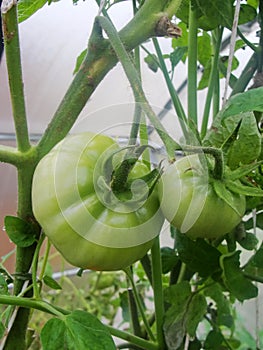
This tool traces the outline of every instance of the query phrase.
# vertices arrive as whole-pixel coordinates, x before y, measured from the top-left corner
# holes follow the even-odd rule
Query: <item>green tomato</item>
[[[128,181],[132,183],[132,192],[122,193],[117,198],[112,192],[110,187],[106,184],[103,171],[106,157],[109,153],[120,149],[117,143],[111,138],[107,136],[86,132],[67,137],[54,147],[39,163],[36,168],[33,179],[32,198],[34,215],[53,244],[69,263],[84,269],[105,270],[117,270],[127,267],[144,256],[151,247],[156,236],[160,233],[164,219],[160,209],[157,190],[153,190],[149,197],[141,195],[147,186],[143,181],[137,179],[150,171],[143,162],[138,161],[129,175]]]
[[[159,186],[159,193],[161,208],[166,219],[175,227],[192,239],[201,238],[217,238],[231,231],[240,221],[245,212],[246,202],[244,196],[230,192],[226,187],[225,189],[228,199],[228,203],[219,197],[214,189],[213,180],[208,174],[208,170],[200,162],[198,155],[191,155],[182,158],[170,165],[163,174]]]

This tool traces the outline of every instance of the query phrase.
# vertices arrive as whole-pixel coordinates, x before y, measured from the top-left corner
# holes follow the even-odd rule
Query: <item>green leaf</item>
[[[177,47],[188,47],[188,29],[186,24],[181,22],[181,23],[178,24],[178,27],[181,29],[182,33],[181,37],[176,39],[172,39],[172,46],[174,50]],[[184,63],[187,55],[184,55],[186,56],[182,59]]]
[[[257,227],[261,229],[263,229],[263,211],[256,213],[256,223],[255,221],[256,227]],[[254,219],[253,217],[249,219],[250,220],[245,221],[245,226],[246,230],[250,230],[250,229],[254,228]]]
[[[212,299],[216,304],[216,321],[218,325],[223,325],[229,328],[233,327],[233,318],[231,314],[230,303],[230,302],[226,297],[224,293],[224,290],[220,284],[218,283],[210,284],[209,286],[210,281],[207,281],[208,286],[204,289],[204,295]]]
[[[259,132],[257,122],[255,116],[253,112],[243,112],[239,114],[242,116],[242,121],[240,127],[238,131],[238,137],[234,141],[230,148],[227,156],[228,160],[227,162],[231,169],[237,168],[240,164],[248,164],[256,160],[259,156],[261,152],[261,136]]]
[[[172,70],[173,71],[176,66],[183,58],[187,52],[188,51],[188,47],[186,46],[179,46],[174,49],[174,50],[170,55],[170,59]]]
[[[181,344],[184,338],[186,330],[185,328],[184,319],[185,310],[187,309],[187,305],[191,296],[191,287],[188,281],[184,281],[178,284],[173,285],[168,288],[164,290],[164,294],[165,300],[171,304],[171,305],[165,314],[164,321],[164,334],[166,342],[168,349],[177,349]]]
[[[0,322],[0,339],[4,336],[6,329],[2,322]]]
[[[229,28],[232,26],[233,16],[233,10],[231,2],[228,0],[215,1],[213,0],[194,0],[195,6],[201,15],[198,19],[198,26],[206,31],[217,28],[220,24]]]
[[[192,296],[191,301],[191,303],[190,301],[186,315],[186,321],[185,319],[187,333],[191,336],[189,337],[194,337],[197,328],[199,323],[201,322],[207,310],[207,304],[206,299],[203,294],[197,293]]]
[[[176,308],[180,309],[180,305],[186,303],[188,299],[191,294],[191,287],[189,282],[188,281],[184,281],[177,284],[169,286],[169,287],[164,290],[164,298],[166,302],[171,304]]]
[[[178,284],[173,285],[166,289],[164,293],[165,299],[171,305],[165,313],[164,326],[164,333],[168,349],[177,349],[181,344],[186,333],[193,337],[194,336],[198,325],[205,315],[207,306],[205,297],[201,294],[197,293],[192,293],[189,282],[184,281]]]
[[[32,245],[36,240],[36,236],[33,227],[29,223],[25,221],[20,218],[12,216],[6,216],[4,220],[5,229],[11,241],[20,247],[27,247]]]
[[[65,349],[69,349],[68,346],[66,338],[66,334],[67,330],[65,322],[61,319],[56,318],[52,318],[45,324],[41,332],[40,337],[43,349],[44,350],[52,350]]]
[[[59,290],[63,288],[58,284],[59,283],[50,276],[49,275],[45,275],[43,278],[44,283],[49,287],[55,290]]]
[[[249,274],[252,276],[259,277],[263,278],[263,243],[262,243],[258,250],[255,253],[249,260],[245,266],[244,271],[244,272]]]
[[[161,250],[162,268],[162,273],[165,274],[171,271],[177,263],[179,259],[174,249],[167,247],[162,247]]]
[[[246,112],[252,111],[256,111],[263,112],[263,87],[259,87],[259,88],[246,91],[235,95],[230,98],[223,109],[220,114],[223,120],[231,116]]]
[[[257,14],[257,12],[255,8],[254,7],[247,4],[241,4],[239,16],[238,24],[244,24],[252,21],[256,18]]]
[[[224,338],[222,334],[219,330],[213,330],[209,332],[206,338],[204,345],[204,349],[211,350],[218,350],[222,349],[221,346],[224,342]]]
[[[158,71],[159,65],[158,57],[154,54],[148,54],[144,59],[144,60],[147,65],[149,69],[156,73]]]
[[[201,65],[205,67],[211,59],[212,53],[211,37],[210,36],[207,32],[203,31],[202,35],[199,35],[197,39],[198,49],[198,61],[199,61]]]
[[[237,241],[239,243],[241,247],[247,250],[253,250],[257,247],[258,241],[257,237],[253,233],[249,232],[245,232],[245,236],[238,238]]]
[[[84,49],[79,55],[77,58],[73,73],[74,74],[76,74],[79,70],[82,63],[87,53],[87,49]]]
[[[262,197],[263,195],[263,190],[257,187],[249,186],[244,185],[236,181],[227,181],[226,183],[226,187],[231,191],[235,193],[241,194],[241,195],[257,197]]]
[[[18,18],[19,22],[21,22],[27,19],[44,6],[48,1],[49,0],[19,0],[18,5]]]
[[[43,348],[43,350],[56,350],[61,349],[76,350],[74,349],[83,350],[115,350],[116,348],[110,334],[105,326],[93,315],[77,309],[62,319],[53,318],[48,321],[43,328],[40,336]]]
[[[8,283],[7,285],[6,279],[3,274],[0,273],[0,295],[5,295],[9,294],[8,287]]]
[[[178,252],[179,257],[187,266],[191,270],[199,273],[201,277],[207,277],[219,271],[220,270],[219,259],[221,254],[217,249],[212,246],[202,239],[197,239],[195,242],[182,233],[176,232],[176,248]]]
[[[240,213],[238,208],[234,205],[233,197],[230,191],[226,188],[226,184],[231,184],[233,183],[229,181],[226,183],[220,180],[214,180],[213,183],[213,187],[218,197],[224,201],[226,203],[241,217],[243,216],[243,213]],[[231,190],[232,192],[232,189]]]
[[[201,78],[198,83],[198,90],[201,90],[207,87],[208,87],[210,77],[211,69],[211,62],[212,64],[211,58],[204,67]]]
[[[120,305],[122,312],[122,318],[124,322],[130,322],[130,316],[129,303],[128,296],[128,292],[127,290],[119,294],[120,300]]]
[[[227,173],[227,179],[234,181],[239,179],[251,173],[252,171],[257,169],[262,162],[261,160],[260,162],[244,165],[239,166],[238,168],[234,170]]]
[[[223,270],[223,279],[225,284],[228,289],[239,301],[243,301],[247,299],[255,298],[258,294],[258,290],[256,286],[251,283],[244,275],[242,270],[241,270],[239,261],[240,251],[236,251],[236,252],[229,254],[221,256],[220,261],[221,266]]]

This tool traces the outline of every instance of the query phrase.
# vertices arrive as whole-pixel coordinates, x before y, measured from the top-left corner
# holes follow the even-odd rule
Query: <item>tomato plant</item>
[[[217,238],[231,231],[241,220],[245,212],[246,204],[245,196],[231,192],[228,188],[224,188],[228,198],[227,202],[218,196],[214,186],[216,180],[208,173],[208,169],[200,161],[198,155],[191,155],[182,158],[168,166],[162,177],[159,185],[161,206],[163,212],[168,221],[182,232],[192,238]]]
[[[259,311],[254,314],[256,326],[250,329],[254,341],[244,344],[235,330],[239,305],[248,299],[256,300],[263,275],[262,210],[263,206],[262,171],[262,89],[263,10],[262,1],[244,1],[144,0],[117,1],[109,0],[93,0],[97,8],[87,46],[77,59],[71,84],[47,126],[41,133],[38,143],[33,142],[29,130],[21,60],[19,36],[20,23],[47,4],[53,6],[53,1],[41,0],[0,1],[5,55],[13,113],[15,146],[0,144],[0,161],[13,165],[17,170],[18,187],[17,216],[7,216],[4,221],[5,232],[16,247],[15,271],[7,271],[4,262],[10,255],[2,257],[0,268],[0,300],[1,308],[0,327],[1,349],[6,350],[40,348],[44,350],[76,349],[81,350],[107,350],[131,348],[153,350],[262,348],[259,329]],[[88,132],[68,135],[87,102],[105,76],[120,61],[133,92],[135,105],[130,134],[125,136],[126,146],[122,148],[110,137]],[[69,262],[80,268],[72,282],[70,278],[58,280],[51,267],[50,241]],[[147,97],[152,98],[150,88],[159,87],[161,73],[169,93],[168,101],[157,116]],[[115,25],[115,12],[110,9],[131,5],[131,20],[117,32]],[[145,62],[158,76],[145,95],[143,88],[145,76],[141,65]],[[182,64],[187,68],[187,79],[177,88],[177,70],[182,71]],[[249,51],[245,65],[237,72],[240,49]],[[65,280],[73,293],[61,306],[56,297],[65,295]],[[155,162],[156,150],[151,146],[158,136],[158,149],[165,161]],[[259,28],[253,40],[242,30],[254,27],[256,22]],[[229,35],[229,53],[221,52]],[[103,270],[120,270],[111,272],[105,283]],[[39,313],[40,322],[32,322],[31,316]],[[171,123],[167,119],[167,109],[172,108]],[[83,8],[87,11],[93,9],[89,0]],[[179,94],[186,86],[187,100]],[[163,40],[170,43],[170,53],[166,45],[164,54]],[[107,119],[114,123],[112,112],[106,114]],[[166,161],[170,164],[159,179]],[[221,91],[221,78],[225,81],[225,90]],[[34,333],[38,333],[39,344],[35,342]],[[163,225],[164,214],[170,223]],[[47,235],[49,239],[42,250]],[[151,103],[158,108],[156,100]],[[75,306],[72,301],[78,299]]]
[[[118,193],[118,198],[112,194],[112,188],[98,184],[104,177],[103,168],[100,164],[110,150],[118,148],[116,142],[109,137],[102,135],[96,135],[88,132],[80,134],[68,136],[50,151],[39,163],[34,174],[32,192],[33,211],[38,221],[46,234],[55,246],[70,263],[84,269],[107,270],[117,270],[127,267],[144,256],[151,247],[154,239],[160,232],[163,222],[163,216],[159,209],[159,204],[156,189],[152,192],[149,198],[141,196],[143,187],[136,189],[141,193],[137,199],[131,198],[134,194],[129,190],[123,193]],[[148,167],[139,161],[132,170],[128,178],[134,188],[134,181],[145,175],[149,172]]]

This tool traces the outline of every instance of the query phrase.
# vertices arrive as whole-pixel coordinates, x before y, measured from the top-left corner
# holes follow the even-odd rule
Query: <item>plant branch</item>
[[[124,340],[125,340],[146,350],[158,350],[160,349],[158,345],[154,343],[148,341],[132,334],[115,328],[111,326],[106,326],[109,331],[111,334],[112,335]]]
[[[152,277],[153,283],[154,299],[155,311],[156,327],[157,339],[160,350],[165,348],[165,343],[163,331],[164,311],[163,289],[162,282],[162,270],[160,250],[160,244],[159,237],[156,237],[153,246],[151,250],[152,266]]]
[[[43,157],[54,145],[64,138],[71,128],[91,95],[105,76],[116,64],[118,59],[108,40],[103,38],[101,29],[97,20],[95,20],[86,55],[79,70],[75,76],[70,86],[38,145],[39,154],[39,158]],[[160,20],[164,15],[170,17],[174,15],[182,0],[175,0],[171,2],[166,0],[145,0],[143,5],[132,19],[119,33],[120,40],[128,52],[150,38],[157,35],[161,35],[158,31],[158,24]]]
[[[130,83],[133,91],[136,103],[140,104],[142,109],[145,113],[155,128],[157,132],[162,140],[166,148],[169,159],[174,159],[174,151],[178,148],[178,144],[169,136],[167,132],[158,118],[155,114],[148,102],[143,91],[139,77],[137,72],[116,30],[109,20],[103,17],[97,17],[97,20],[108,35],[110,41],[112,46],[115,51],[118,58],[122,64],[125,72]]]
[[[9,83],[13,113],[13,117],[15,125],[16,134],[18,150],[22,152],[26,152],[31,148],[28,132],[26,115],[25,100],[24,93],[22,72],[20,52],[19,37],[17,14],[17,5],[15,0],[12,1],[4,0],[1,7],[4,42],[6,59],[8,73]]]
[[[21,158],[22,154],[19,152],[13,147],[2,145],[0,145],[0,161],[2,162],[11,164],[16,166],[21,162]]]
[[[143,306],[134,281],[133,276],[131,272],[129,267],[125,269],[124,270],[132,286],[133,291],[135,300],[136,300],[137,306],[139,310],[144,323],[144,325],[149,336],[152,341],[155,341],[155,338],[153,334],[150,326],[145,314]]]
[[[227,72],[225,86],[223,97],[223,107],[227,101],[227,94],[230,77],[232,68],[232,64],[234,56],[235,45],[237,32],[238,23],[240,8],[240,0],[238,0],[236,1],[234,17],[232,28],[232,32],[230,42],[230,50],[229,54]]]
[[[202,120],[201,133],[202,140],[205,136],[207,129],[208,123],[211,104],[212,99],[214,91],[218,78],[218,64],[220,51],[221,43],[223,32],[223,28],[222,26],[219,30],[218,28],[218,33],[216,36],[216,41],[213,59],[212,62],[212,66],[209,79],[208,89],[206,97],[204,112]]]
[[[189,37],[188,44],[188,118],[192,120],[196,126],[197,124],[197,29],[198,31],[197,24],[197,10],[192,7],[191,0],[189,3],[189,32],[188,39]]]
[[[230,97],[236,94],[244,91],[247,86],[251,81],[258,67],[258,53],[253,53],[253,54],[244,68],[237,81],[233,87]]]
[[[157,39],[153,37],[153,42],[158,58],[158,64],[160,67],[162,71],[167,87],[169,91],[170,97],[174,106],[176,112],[178,116],[179,122],[183,133],[186,139],[188,133],[187,128],[187,118],[184,110],[180,100],[177,93],[171,80],[164,60],[163,55],[161,50]]]

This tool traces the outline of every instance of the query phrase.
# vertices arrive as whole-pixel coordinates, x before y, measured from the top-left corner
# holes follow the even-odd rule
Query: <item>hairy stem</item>
[[[24,152],[31,148],[30,144],[27,125],[25,102],[23,82],[20,51],[19,36],[17,14],[17,5],[15,1],[8,7],[6,8],[8,1],[4,0],[2,4],[2,21],[6,60],[8,73],[9,83],[13,113],[13,117],[15,126],[18,150]]]

